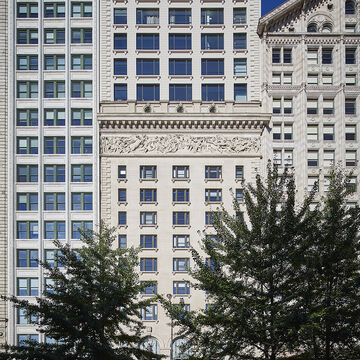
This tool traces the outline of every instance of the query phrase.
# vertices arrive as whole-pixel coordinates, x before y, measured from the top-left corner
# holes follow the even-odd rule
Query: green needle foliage
[[[13,297],[8,298],[16,307],[26,309],[27,314],[38,318],[37,327],[40,332],[54,339],[54,343],[43,343],[39,344],[31,342],[17,346],[9,346],[5,348],[6,352],[0,353],[0,359],[53,360],[118,360],[141,359],[157,359],[161,357],[138,347],[143,340],[142,336],[143,326],[141,320],[141,310],[155,299],[139,300],[138,296],[143,288],[148,284],[141,284],[135,269],[138,265],[137,252],[133,249],[112,249],[115,238],[113,230],[101,225],[99,233],[91,232],[83,233],[83,239],[85,246],[75,252],[68,245],[64,245],[57,241],[55,243],[60,252],[58,261],[63,264],[64,268],[50,266],[46,263],[41,263],[47,277],[52,279],[54,284],[50,289],[45,291],[42,297],[37,298],[35,303]]]

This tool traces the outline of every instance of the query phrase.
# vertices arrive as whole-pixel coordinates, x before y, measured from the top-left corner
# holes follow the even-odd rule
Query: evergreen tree
[[[82,233],[85,246],[75,251],[58,241],[54,242],[60,251],[57,259],[65,268],[52,267],[47,263],[40,263],[45,272],[45,277],[52,279],[53,285],[44,291],[43,296],[36,299],[35,303],[15,297],[6,298],[16,307],[24,309],[29,317],[37,318],[37,327],[39,332],[54,340],[49,343],[38,344],[30,341],[16,346],[7,346],[4,352],[0,353],[0,359],[53,360],[119,360],[142,359],[156,359],[161,357],[138,347],[143,340],[142,335],[143,326],[141,320],[141,311],[154,299],[140,300],[138,296],[143,288],[148,284],[140,284],[136,269],[138,264],[137,253],[134,249],[112,249],[115,238],[112,229],[101,226],[98,234],[94,232]]]

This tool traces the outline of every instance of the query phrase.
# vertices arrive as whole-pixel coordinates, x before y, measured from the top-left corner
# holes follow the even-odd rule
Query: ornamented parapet
[[[102,135],[100,141],[100,151],[101,155],[143,154],[194,154],[199,153],[236,154],[245,152],[250,153],[260,153],[260,137],[255,138],[235,136],[225,136],[221,135],[213,136],[202,136],[180,135],[170,134],[168,135],[141,135],[119,136],[110,136]]]

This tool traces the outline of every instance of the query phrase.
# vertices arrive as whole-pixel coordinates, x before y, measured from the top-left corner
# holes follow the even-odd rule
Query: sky
[[[285,2],[285,0],[262,0],[262,15],[266,15],[265,14],[273,9],[279,5]]]

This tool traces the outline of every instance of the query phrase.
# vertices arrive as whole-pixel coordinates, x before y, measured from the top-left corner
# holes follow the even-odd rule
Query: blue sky
[[[286,1],[284,0],[262,0],[262,15],[263,15],[270,11],[276,7]]]

